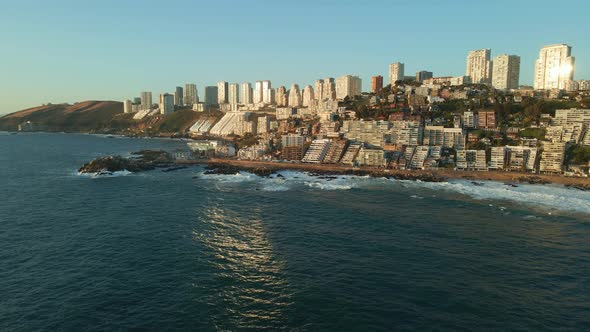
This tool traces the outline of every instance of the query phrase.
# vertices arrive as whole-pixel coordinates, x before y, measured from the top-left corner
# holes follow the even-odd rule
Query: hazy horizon
[[[202,98],[203,87],[220,81],[239,82],[269,79],[274,87],[313,84],[314,79],[352,74],[359,75],[363,80],[363,91],[368,90],[371,75],[387,75],[388,63],[404,62],[407,76],[421,70],[433,71],[435,76],[465,75],[465,59],[469,50],[491,48],[493,57],[506,53],[521,56],[520,85],[532,84],[533,66],[541,46],[559,43],[568,43],[576,60],[575,79],[590,79],[590,50],[585,33],[590,25],[585,18],[587,3],[580,0],[571,1],[558,15],[549,1],[497,1],[488,5],[458,0],[445,2],[425,1],[418,3],[379,0],[368,3],[353,1],[302,1],[278,4],[268,1],[252,3],[175,1],[157,2],[152,0],[136,3],[109,0],[91,4],[60,0],[49,3],[31,0],[7,4],[0,15],[0,42],[6,45],[0,67],[4,79],[0,82],[0,115],[47,103],[71,103],[88,100],[122,100],[136,96],[143,90],[152,91],[155,96],[163,92],[173,92],[175,86],[196,83]]]

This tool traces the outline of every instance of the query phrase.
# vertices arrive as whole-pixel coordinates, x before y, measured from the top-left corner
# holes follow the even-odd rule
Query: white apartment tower
[[[320,100],[320,102],[323,98],[324,85],[324,81],[321,79],[317,80],[316,80],[314,84],[314,96],[316,100]]]
[[[239,103],[239,84],[237,83],[230,83],[228,86],[228,100],[229,104],[231,104],[235,105]]]
[[[487,84],[491,83],[492,73],[492,68],[493,64],[491,60],[491,49],[482,49],[478,50],[474,50],[469,52],[467,57],[466,76],[469,76],[473,84]]]
[[[223,81],[219,81],[217,84],[218,90],[218,102],[219,104],[223,104],[228,103],[228,82]]]
[[[264,97],[263,88],[263,81],[256,81],[253,93],[253,103],[256,104],[263,103],[263,95]]]
[[[266,104],[272,104],[274,100],[273,99],[272,89],[270,83],[270,81],[266,80],[268,81],[262,81],[262,102]]]
[[[300,91],[299,87],[297,84],[293,84],[290,89],[288,95],[288,106],[295,107],[300,107],[302,103]]]
[[[141,101],[141,109],[143,110],[147,110],[151,109],[152,105],[152,93],[148,91],[145,91],[140,93]]]
[[[496,89],[501,89],[505,90],[512,89],[517,89],[519,85],[520,61],[520,57],[516,55],[508,55],[504,54],[496,57],[493,61],[493,65],[492,86]]]
[[[400,80],[404,80],[404,64],[399,62],[397,62],[389,65],[389,84],[393,85],[396,81]]]
[[[133,108],[132,101],[128,99],[124,101],[124,113],[131,113],[133,112]]]
[[[241,84],[240,94],[239,95],[240,99],[240,103],[245,105],[252,104],[253,102],[252,90],[252,86],[251,83],[245,82]]]
[[[196,84],[185,84],[184,96],[184,100],[183,101],[186,106],[191,106],[191,108],[194,104],[198,103],[198,95],[197,88]]]
[[[345,76],[339,77],[336,81],[336,98],[341,100],[347,97],[351,98],[359,95],[362,93],[361,89],[362,81],[358,76],[346,75]]]
[[[307,107],[311,105],[312,100],[314,100],[314,91],[311,85],[307,85],[303,90],[302,97],[302,106]]]
[[[322,100],[335,100],[336,98],[335,79],[333,78],[327,78],[323,80],[323,91]]]
[[[277,88],[275,96],[276,100],[276,105],[279,106],[283,107],[288,105],[288,101],[287,92],[286,88],[283,86],[279,86],[281,87]]]
[[[575,58],[571,56],[571,46],[564,44],[557,44],[544,47],[540,50],[539,57],[535,62],[534,85],[535,90],[565,89],[568,82],[574,80],[574,72]]]

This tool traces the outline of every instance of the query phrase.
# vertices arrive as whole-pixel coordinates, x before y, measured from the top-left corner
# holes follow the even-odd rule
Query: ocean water
[[[296,172],[281,172],[282,177],[262,178],[246,173],[235,175],[204,175],[201,166],[167,173],[159,171],[103,177],[81,176],[75,171],[85,162],[105,154],[126,154],[144,148],[173,149],[185,145],[180,141],[114,138],[87,135],[39,134],[0,135],[0,331],[209,330],[269,329],[274,330],[552,330],[585,331],[590,325],[590,193],[561,187],[524,185],[516,188],[489,181],[478,187],[466,181],[427,183],[356,177],[319,178]]]

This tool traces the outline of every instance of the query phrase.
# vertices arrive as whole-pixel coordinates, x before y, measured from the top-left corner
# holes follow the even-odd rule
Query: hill
[[[0,117],[0,130],[9,131],[17,131],[19,124],[29,121],[33,124],[32,130],[43,131],[98,133],[105,133],[148,136],[170,135],[185,131],[199,118],[200,114],[189,109],[181,109],[171,114],[151,116],[140,120],[133,119],[133,114],[123,114],[123,103],[112,101],[86,101],[71,105],[65,104],[46,105],[23,110]]]
[[[115,116],[123,113],[123,105],[121,102],[109,101],[86,101],[71,105],[69,104],[51,104],[27,109],[6,115],[0,118],[0,130],[12,131],[17,130],[18,125],[24,122],[31,121],[37,128],[48,131],[83,132],[87,132],[100,131],[101,129],[108,128],[110,123]]]

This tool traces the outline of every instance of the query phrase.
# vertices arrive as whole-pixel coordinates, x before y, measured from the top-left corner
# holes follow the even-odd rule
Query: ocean
[[[297,172],[281,172],[282,177],[262,178],[245,172],[237,175],[204,175],[202,166],[170,172],[154,171],[103,177],[77,174],[79,166],[101,155],[128,153],[142,149],[173,149],[185,146],[185,142],[160,139],[111,138],[91,135],[30,133],[14,135],[0,134],[0,331],[199,330],[357,330],[368,331],[413,330],[587,330],[590,325],[590,192],[553,186],[520,185],[516,188],[492,181],[478,187],[467,181],[429,183],[355,177],[320,178]]]

